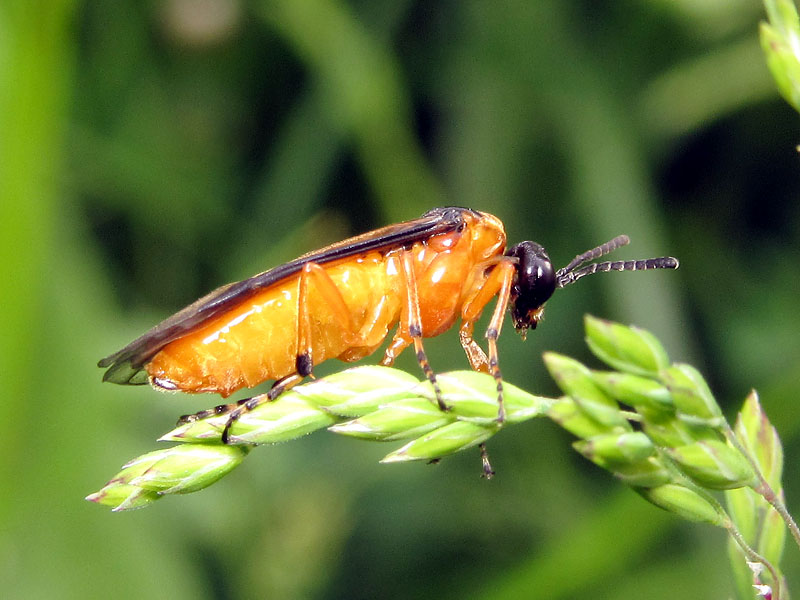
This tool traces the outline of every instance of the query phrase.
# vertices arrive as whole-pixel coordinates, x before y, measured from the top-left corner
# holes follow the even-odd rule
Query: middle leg
[[[420,310],[419,290],[418,290],[411,251],[403,250],[399,256],[400,266],[399,271],[402,277],[404,294],[400,323],[396,332],[382,359],[381,364],[387,366],[391,366],[398,355],[407,347],[413,343],[417,361],[426,377],[432,386],[439,407],[443,412],[449,409],[443,399],[435,373],[430,365],[422,343],[423,331]]]

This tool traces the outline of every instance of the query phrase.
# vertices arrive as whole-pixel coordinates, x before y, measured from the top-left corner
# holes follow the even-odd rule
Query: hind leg
[[[236,420],[262,403],[274,400],[282,393],[300,382],[307,376],[313,376],[314,350],[311,297],[322,301],[314,306],[324,306],[333,316],[336,322],[342,325],[341,335],[345,337],[347,345],[351,345],[358,342],[360,335],[354,324],[352,316],[342,296],[335,283],[324,269],[315,263],[305,263],[298,277],[297,310],[297,330],[294,348],[296,348],[295,371],[277,380],[269,392],[233,403],[220,405],[212,409],[181,417],[179,423],[191,422],[214,415],[226,414],[230,415],[222,434],[222,441],[227,444],[230,440],[230,430]]]

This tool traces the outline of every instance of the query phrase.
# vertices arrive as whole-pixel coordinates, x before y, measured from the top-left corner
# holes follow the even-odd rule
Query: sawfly
[[[276,381],[268,393],[182,418],[186,422],[214,414],[230,414],[221,439],[227,444],[231,425],[245,412],[276,397],[313,373],[314,366],[334,357],[349,363],[374,353],[393,331],[380,363],[389,366],[405,348],[413,345],[419,365],[434,388],[441,409],[446,410],[422,341],[446,332],[459,320],[459,340],[473,369],[491,374],[497,382],[498,422],[504,421],[502,382],[497,345],[506,311],[510,310],[514,328],[523,335],[541,321],[545,304],[555,291],[595,272],[678,268],[678,260],[670,256],[640,260],[591,262],[630,241],[623,235],[579,255],[564,267],[556,270],[543,246],[528,240],[507,248],[504,226],[496,216],[466,208],[447,207],[430,210],[418,219],[387,226],[331,245],[244,280],[222,286],[173,315],[125,347],[98,362],[106,370],[103,380],[120,384],[149,384],[163,390],[219,393],[223,398],[243,387],[253,387],[267,380]],[[474,326],[489,302],[495,301],[486,334],[486,351],[473,339]]]

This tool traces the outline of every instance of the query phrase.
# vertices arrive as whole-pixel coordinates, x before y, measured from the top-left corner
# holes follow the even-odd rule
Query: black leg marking
[[[179,418],[177,424],[178,426],[215,416],[226,414],[234,410],[248,400],[246,399],[233,403],[216,405],[214,408],[208,409],[191,414],[183,415]]]
[[[185,424],[192,423],[200,419],[205,418],[212,415],[213,411],[207,410],[192,414],[187,414],[180,416],[177,422],[177,427]]]
[[[419,364],[433,388],[439,408],[443,411],[449,410],[441,395],[441,391],[434,372],[429,363],[422,344],[423,331],[415,273],[410,251],[404,250],[400,256],[402,272],[405,284],[405,310],[401,320],[401,330],[405,323],[409,334],[413,341],[417,360]]]
[[[230,442],[230,431],[234,423],[244,414],[252,410],[261,403],[266,400],[272,400],[266,395],[260,395],[241,401],[234,410],[231,411],[223,430],[221,440],[223,444],[228,445]]]
[[[496,357],[491,357],[489,363],[489,370],[496,382],[496,386],[498,407],[497,423],[502,425],[505,420],[505,413],[503,391],[503,383],[502,376]]]
[[[488,454],[485,443],[481,443],[479,446],[483,470],[482,477],[488,480],[492,478],[495,474],[495,472],[492,468],[489,459]]]
[[[222,433],[222,443],[226,445],[230,443],[230,430],[234,423],[244,414],[251,411],[264,402],[269,402],[273,401],[285,391],[301,381],[303,378],[300,374],[295,373],[276,381],[268,393],[241,400],[234,405],[227,405],[233,408],[227,421]]]
[[[416,358],[426,377],[433,387],[438,406],[444,412],[450,411],[450,408],[444,401],[435,373],[429,363],[421,343],[414,340],[418,347]]]
[[[232,411],[224,427],[221,438],[222,443],[226,445],[230,444],[230,430],[234,422],[241,416],[242,412],[237,408],[236,410]]]
[[[192,423],[209,417],[226,413],[236,408],[237,404],[233,403],[231,404],[224,404],[218,405],[213,408],[204,410],[193,414],[182,415],[178,420],[177,424],[180,426],[188,423]]]
[[[298,374],[303,377],[311,375],[313,370],[313,362],[310,353],[307,352],[302,354],[298,354],[296,358],[296,369]]]

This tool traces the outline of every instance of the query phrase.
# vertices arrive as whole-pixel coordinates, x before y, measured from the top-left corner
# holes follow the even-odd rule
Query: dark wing
[[[107,368],[102,380],[122,384],[147,384],[147,375],[142,370],[143,366],[167,344],[185,335],[260,291],[298,273],[304,264],[311,262],[323,264],[372,251],[387,250],[410,244],[434,235],[450,232],[459,228],[463,222],[462,214],[470,209],[448,207],[431,210],[418,219],[389,226],[356,236],[304,255],[292,261],[242,281],[228,284],[218,288],[165,320],[125,347],[98,362],[98,367]]]

